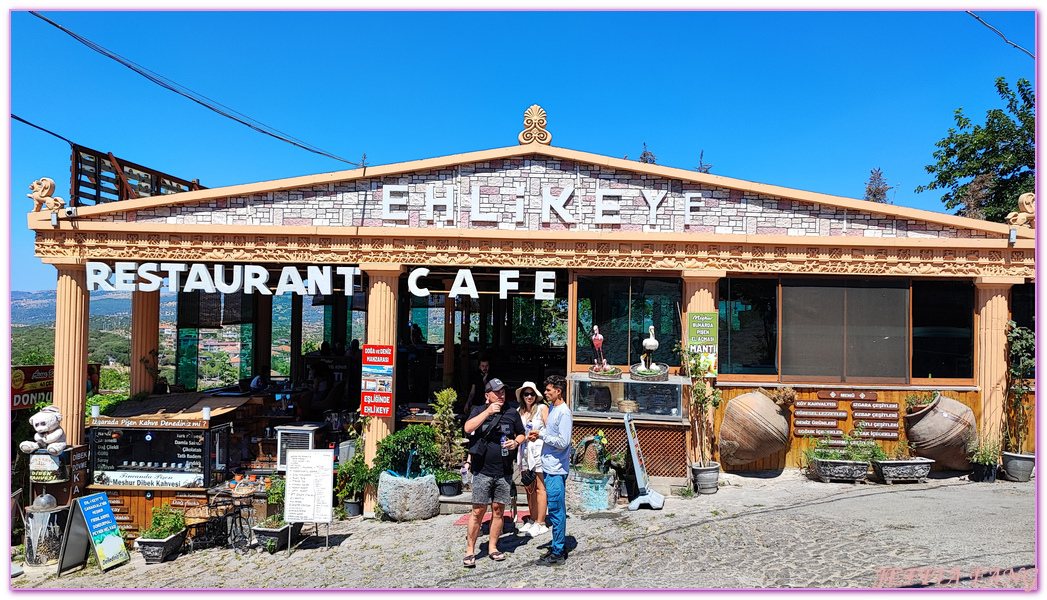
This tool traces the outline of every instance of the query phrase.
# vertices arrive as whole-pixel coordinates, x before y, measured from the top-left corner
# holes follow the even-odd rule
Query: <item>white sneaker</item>
[[[528,522],[518,527],[518,532],[525,535],[531,536],[533,535],[531,531],[532,527],[536,524],[533,522]]]
[[[549,528],[542,524],[536,524],[536,526],[531,529],[529,533],[532,537],[537,537],[542,535],[548,532]]]

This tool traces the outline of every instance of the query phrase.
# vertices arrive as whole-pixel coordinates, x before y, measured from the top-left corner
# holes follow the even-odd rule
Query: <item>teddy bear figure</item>
[[[57,407],[52,405],[46,407],[30,418],[30,422],[36,432],[32,441],[24,441],[19,446],[20,450],[28,454],[44,448],[49,454],[57,456],[63,452],[67,446],[65,433],[60,424],[62,416]]]

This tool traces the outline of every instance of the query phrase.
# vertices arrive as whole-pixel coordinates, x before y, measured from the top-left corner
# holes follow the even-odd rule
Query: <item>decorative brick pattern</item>
[[[677,180],[601,166],[540,157],[465,164],[447,169],[435,169],[265,193],[101,215],[96,220],[111,222],[140,222],[167,225],[178,224],[264,226],[351,226],[568,231],[620,231],[743,235],[838,236],[877,238],[986,238],[985,232],[895,217],[876,212],[863,212]],[[382,206],[386,185],[406,186],[407,192],[390,193],[397,202],[390,210],[407,212],[407,219],[382,219]],[[543,195],[554,197],[553,205],[565,190],[572,190],[563,206],[567,221],[551,208],[549,222],[542,222]],[[617,223],[597,223],[597,190],[619,191],[621,196],[604,196],[605,215]],[[517,223],[517,190],[523,190],[523,222]],[[655,199],[665,192],[652,219],[648,198]],[[434,203],[432,220],[425,216],[427,197]],[[449,216],[442,203],[449,199],[454,207]]]

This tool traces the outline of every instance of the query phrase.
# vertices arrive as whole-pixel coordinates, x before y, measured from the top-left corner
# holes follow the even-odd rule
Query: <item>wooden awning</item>
[[[210,406],[212,419],[233,411],[251,400],[252,395],[236,396],[213,396],[201,391],[151,396],[139,402],[127,400],[115,406],[108,416],[141,419],[186,420],[198,420],[203,418],[203,407]]]

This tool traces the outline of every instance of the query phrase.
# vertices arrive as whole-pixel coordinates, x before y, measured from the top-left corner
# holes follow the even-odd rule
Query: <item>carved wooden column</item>
[[[371,345],[396,345],[397,303],[400,275],[403,267],[393,264],[366,264],[360,264],[361,271],[367,274],[369,279],[368,292],[367,342]],[[395,370],[398,368],[394,352],[394,375],[392,383],[393,414],[388,417],[372,417],[366,431],[365,450],[365,459],[368,465],[372,465],[376,454],[377,443],[390,433],[394,427],[396,396],[396,381]],[[364,514],[373,516],[376,499],[376,490],[369,487],[365,494]]]
[[[975,309],[977,320],[976,375],[981,394],[981,410],[979,425],[984,433],[999,434],[1005,418],[1005,400],[1008,366],[1006,338],[1006,324],[1009,314],[1009,295],[1011,286],[1025,281],[1019,277],[982,277],[975,279],[976,293]]]
[[[150,373],[150,369],[158,369],[157,354],[158,350],[160,291],[150,292],[133,291],[131,299],[131,311],[132,315],[130,369],[130,392],[132,396],[143,391],[152,393],[156,379],[155,372]]]
[[[73,446],[85,443],[84,424],[86,405],[87,352],[89,309],[89,295],[86,284],[86,268],[80,260],[75,259],[65,264],[55,264],[58,271],[56,302],[55,350],[53,403],[61,412],[68,445]]]
[[[687,270],[680,273],[683,280],[683,294],[684,312],[718,312],[718,294],[719,280],[727,275],[725,270]],[[689,429],[687,433],[688,439],[687,445],[689,462],[697,461],[697,437],[694,431]],[[681,344],[686,344],[686,323],[683,323],[684,329],[681,333]],[[711,449],[714,460],[719,460],[716,444],[713,444]],[[714,419],[714,411],[709,410],[709,419]],[[689,402],[689,394],[685,394],[684,399],[685,403]],[[713,426],[715,432],[715,422]]]

